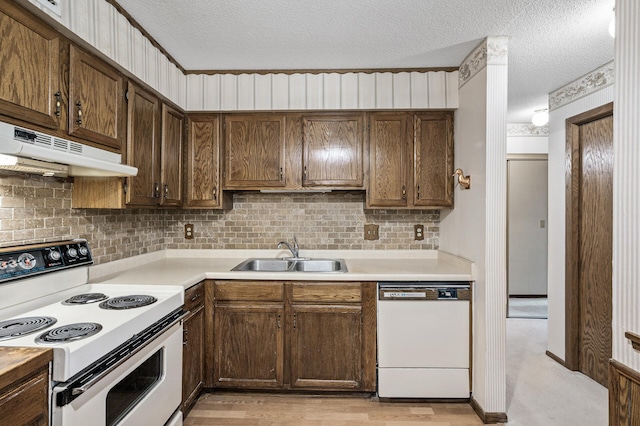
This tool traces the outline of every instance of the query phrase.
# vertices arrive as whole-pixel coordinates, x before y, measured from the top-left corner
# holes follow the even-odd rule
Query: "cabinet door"
[[[404,207],[408,206],[410,186],[408,183],[411,164],[411,158],[409,129],[411,116],[406,113],[371,113],[369,121],[369,185],[367,193],[367,207]]]
[[[159,100],[151,94],[129,83],[128,92],[128,122],[127,145],[127,164],[138,168],[138,176],[128,177],[127,205],[154,206],[158,204],[160,193],[160,178],[159,174],[160,154],[158,147],[159,127]]]
[[[0,7],[0,38],[2,45],[0,54],[0,113],[32,123],[55,129],[59,128],[61,111],[60,62],[60,39],[58,34],[39,20],[34,18],[12,2],[1,2]]]
[[[184,117],[181,113],[163,103],[162,108],[162,139],[160,152],[162,157],[161,164],[161,199],[160,204],[164,206],[178,206],[182,205],[182,153],[184,128],[183,130]]]
[[[283,329],[282,325],[284,310],[283,305],[259,304],[216,304],[214,312],[215,347],[214,372],[214,386],[229,388],[250,388],[254,389],[279,388],[283,386]]]
[[[204,382],[204,310],[201,306],[183,322],[183,377],[182,406],[183,412],[189,409],[195,402],[202,387]]]
[[[285,158],[285,115],[261,114],[257,115],[225,115],[225,127],[224,131],[225,139],[225,188],[232,189],[255,189],[285,186],[284,170]]]
[[[187,178],[185,200],[185,207],[219,207],[221,203],[220,178],[220,120],[219,115],[194,115],[189,117],[188,122],[187,151]]]
[[[120,126],[120,121],[124,119],[123,114],[123,79],[117,71],[96,58],[80,50],[72,44],[70,52],[69,113],[69,134],[86,139],[111,148],[120,150],[122,137]]]
[[[453,197],[454,181],[452,176],[453,172],[453,116],[451,112],[432,112],[430,113],[419,113],[415,115],[415,135],[414,148],[415,152],[414,177],[415,182],[413,204],[422,207],[453,207]]]
[[[360,389],[363,367],[362,356],[362,306],[314,305],[291,305],[291,351],[290,360],[291,388],[353,389]]]
[[[363,114],[357,113],[355,114],[327,115],[307,115],[303,117],[303,186],[332,186],[363,187]]]

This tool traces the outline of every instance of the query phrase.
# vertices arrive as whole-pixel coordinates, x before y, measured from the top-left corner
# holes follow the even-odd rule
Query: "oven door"
[[[69,388],[59,386],[54,388],[52,394],[52,426],[103,426],[164,425],[169,419],[182,418],[175,415],[181,402],[182,376],[182,325],[180,321],[172,326],[98,380],[79,390],[72,390],[78,396],[64,406],[59,406],[56,402],[60,393],[69,392]]]

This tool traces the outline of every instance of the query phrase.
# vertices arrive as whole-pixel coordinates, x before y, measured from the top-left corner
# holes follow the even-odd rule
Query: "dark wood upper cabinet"
[[[316,186],[353,187],[363,187],[363,113],[343,113],[329,115],[325,114],[311,115],[303,115],[303,186],[310,187]]]
[[[231,208],[232,194],[222,192],[221,178],[220,115],[216,114],[193,114],[188,116],[188,123],[186,151],[186,178],[184,207],[191,208]]]
[[[454,180],[452,176],[453,172],[453,112],[425,112],[414,114],[414,121],[415,136],[414,145],[414,194],[413,202],[414,206],[437,207],[453,207],[453,199]]]
[[[285,125],[286,119],[284,114],[236,114],[224,116],[224,150],[225,154],[224,183],[225,189],[255,189],[285,187]]]
[[[434,208],[453,207],[453,113],[449,111],[418,112],[370,113],[369,148],[369,180],[366,204],[368,208],[396,207],[401,208]]]
[[[138,168],[138,175],[127,178],[129,182],[125,200],[128,205],[149,206],[154,206],[158,204],[161,196],[161,183],[159,173],[159,167],[161,155],[158,144],[160,129],[160,101],[154,96],[129,82],[128,91],[128,121],[127,144],[127,164]]]
[[[411,189],[409,181],[409,170],[411,165],[410,132],[411,116],[406,113],[381,112],[369,114],[369,181],[367,195],[367,207],[407,207]]]
[[[162,108],[161,160],[160,169],[161,195],[160,200],[160,205],[165,206],[178,206],[182,205],[182,193],[183,159],[182,154],[183,150],[184,118],[183,114],[163,103]]]
[[[70,51],[69,108],[69,134],[109,147],[120,150],[123,139],[123,131],[120,124],[124,118],[124,103],[123,78],[116,70],[93,56],[72,45]]]
[[[0,114],[12,117],[52,129],[59,129],[60,119],[64,107],[62,97],[65,90],[61,87],[60,42],[59,34],[11,1],[0,1],[0,38],[2,45],[0,51]]]

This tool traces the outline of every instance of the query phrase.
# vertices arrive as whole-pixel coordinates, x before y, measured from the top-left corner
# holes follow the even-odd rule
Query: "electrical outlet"
[[[421,224],[416,224],[418,225],[414,225],[414,239],[417,240],[424,240],[424,226]]]
[[[194,237],[194,225],[192,224],[185,224],[184,227],[184,238],[187,239],[193,239]]]
[[[364,227],[364,239],[367,240],[378,240],[379,238],[379,225],[373,224],[365,224]]]

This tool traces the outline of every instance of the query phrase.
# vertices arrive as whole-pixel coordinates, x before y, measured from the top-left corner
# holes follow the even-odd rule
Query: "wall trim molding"
[[[549,94],[549,109],[552,111],[584,97],[614,84],[615,78],[615,73],[614,60],[607,63],[564,86],[554,91]]]
[[[507,423],[508,420],[506,412],[485,412],[484,410],[472,396],[470,399],[470,405],[484,424]]]
[[[558,363],[564,367],[566,367],[564,360],[558,356],[548,350],[545,351],[547,352],[545,352],[547,356]]]
[[[542,126],[536,126],[531,123],[507,123],[507,136],[510,137],[516,136],[529,137],[547,137],[549,134],[549,129],[548,125]]]
[[[507,65],[508,61],[508,37],[502,36],[492,36],[484,39],[479,44],[462,62],[459,68],[459,88],[462,87],[480,71],[488,65]]]

